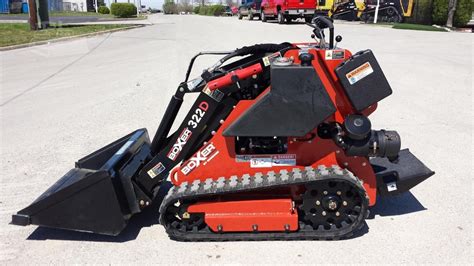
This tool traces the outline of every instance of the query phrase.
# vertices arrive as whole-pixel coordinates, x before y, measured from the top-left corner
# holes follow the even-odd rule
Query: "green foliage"
[[[474,1],[470,0],[458,0],[457,3],[456,9],[453,22],[453,25],[457,27],[461,27],[465,26],[470,20],[472,15],[473,8],[472,10]]]
[[[103,14],[109,14],[110,12],[109,8],[106,6],[100,6],[98,9],[98,13]]]
[[[209,6],[201,6],[199,10],[199,13],[197,14],[202,15],[207,15],[208,9],[209,11]]]
[[[210,9],[211,9],[210,11],[210,15],[217,16],[221,16],[225,11],[225,7],[222,5],[218,4],[216,5],[212,5]]]
[[[163,10],[164,14],[176,14],[178,13],[178,9],[176,3],[172,0],[165,0],[164,4],[163,5]]]
[[[432,10],[433,0],[415,0],[415,4],[412,9],[412,14],[411,16],[404,19],[405,22],[418,24],[422,24],[431,25],[432,23]]]
[[[430,25],[413,24],[409,23],[397,23],[392,27],[395,29],[412,30],[431,31],[435,31],[446,32],[446,30],[442,28],[437,28]]]
[[[454,16],[453,25],[457,27],[463,27],[468,23],[471,18],[473,9],[473,0],[458,0]],[[445,25],[447,21],[448,15],[448,10],[449,0],[434,0],[433,5],[433,10],[432,14],[433,18],[433,23],[440,25]]]
[[[200,6],[196,6],[195,8],[194,6],[193,13],[195,14],[199,14],[200,8]]]
[[[434,0],[433,3],[433,8],[432,15],[433,23],[439,25],[445,25],[448,17],[448,4],[449,0]]]
[[[112,3],[111,5],[111,9],[110,11],[114,16],[122,18],[126,18],[136,16],[137,12],[136,6],[134,4],[128,3]]]
[[[215,16],[220,16],[225,12],[225,8],[223,5],[217,4],[215,5],[205,6],[201,6],[199,9],[199,13],[200,15]]]

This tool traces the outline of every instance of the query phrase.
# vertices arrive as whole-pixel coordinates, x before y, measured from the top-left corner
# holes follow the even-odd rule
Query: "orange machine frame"
[[[229,178],[234,175],[240,178],[245,174],[253,175],[257,173],[265,173],[269,171],[277,172],[283,170],[290,171],[295,168],[302,169],[307,166],[317,167],[323,165],[328,167],[336,165],[347,169],[363,181],[363,185],[369,198],[369,205],[373,206],[376,201],[376,178],[368,158],[353,156],[346,156],[343,150],[335,144],[333,140],[319,138],[315,129],[307,135],[316,136],[312,138],[305,138],[289,137],[287,154],[296,155],[296,166],[274,166],[270,168],[253,168],[249,162],[242,162],[237,159],[235,148],[235,137],[223,137],[222,132],[263,96],[269,92],[269,87],[259,97],[253,100],[243,100],[238,103],[228,117],[222,121],[220,127],[206,143],[189,160],[184,162],[173,170],[170,175],[172,183],[177,186],[184,182],[191,183],[195,180],[205,181],[208,177],[216,180],[220,177]],[[333,60],[327,59],[326,50],[318,50],[309,48],[309,52],[314,55],[313,66],[325,87],[333,103],[337,107],[337,111],[325,120],[342,123],[345,116],[356,112],[346,97],[334,72],[330,71],[342,62],[350,57],[351,53],[347,50],[339,50],[344,52],[344,58]],[[232,216],[235,207],[246,202],[237,200],[225,202],[197,203],[199,207],[191,205],[189,210],[195,212],[199,211],[206,214],[206,223],[211,224],[211,229],[219,224],[229,223],[229,218],[233,217],[238,220],[243,220],[242,216]],[[260,200],[260,205],[269,207],[268,212],[277,215],[281,212],[281,205],[274,202],[265,202],[273,199]],[[284,56],[294,58],[295,63],[299,63],[297,50],[289,50]],[[249,231],[249,220],[231,231]],[[367,116],[376,110],[376,104],[367,108],[362,113]],[[254,216],[254,223],[265,224],[266,222]],[[226,207],[229,212],[226,216],[219,215]],[[277,224],[276,228],[283,230],[282,224]],[[291,215],[286,214],[286,220],[291,219]]]

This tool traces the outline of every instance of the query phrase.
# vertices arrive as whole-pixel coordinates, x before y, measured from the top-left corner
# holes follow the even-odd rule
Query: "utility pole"
[[[134,0],[134,2],[136,6],[136,16],[139,17],[139,9],[141,9],[141,6],[138,5],[140,5],[139,0]]]
[[[374,17],[374,24],[378,23],[377,22],[379,9],[380,1],[380,0],[377,0],[377,4]]]
[[[38,21],[36,4],[36,0],[28,0],[28,5],[29,19],[30,29],[33,30],[38,30]]]

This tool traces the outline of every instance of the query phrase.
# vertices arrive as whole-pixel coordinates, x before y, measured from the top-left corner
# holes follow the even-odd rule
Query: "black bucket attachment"
[[[20,211],[12,217],[12,224],[19,225],[26,225],[33,224],[48,227],[90,232],[108,235],[118,235],[126,225],[129,218],[135,213],[140,212],[140,203],[151,201],[139,188],[134,185],[132,178],[150,158],[150,141],[146,129],[140,129],[124,137],[85,157],[76,162],[76,167],[66,174],[29,206]]]
[[[370,161],[376,175],[377,181],[377,187],[378,193],[382,196],[391,196],[400,194],[409,190],[434,174],[434,172],[427,167],[407,149],[399,151],[399,157],[395,162],[391,162],[386,158],[371,158]]]

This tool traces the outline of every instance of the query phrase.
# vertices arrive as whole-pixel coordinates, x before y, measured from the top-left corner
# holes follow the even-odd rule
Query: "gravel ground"
[[[169,240],[162,226],[157,223],[157,205],[132,219],[127,229],[117,238],[39,228],[9,225],[11,214],[28,205],[69,169],[75,160],[140,127],[146,127],[154,133],[173,91],[184,76],[189,59],[200,50],[227,50],[254,43],[291,41],[296,42],[309,41],[310,29],[303,24],[281,25],[256,21],[239,21],[235,18],[220,18],[197,16],[172,16],[154,15],[149,18],[154,25],[128,31],[16,50],[1,53],[1,113],[0,264],[65,263],[121,264],[136,263],[190,264],[225,263],[249,264],[330,263],[472,263],[472,77],[473,35],[468,34],[395,30],[390,28],[349,23],[336,24],[336,32],[344,37],[341,46],[354,51],[369,48],[373,50],[393,87],[394,94],[380,103],[378,111],[371,117],[374,128],[397,129],[402,137],[402,147],[408,147],[437,174],[401,197],[380,200],[372,212],[375,216],[367,220],[368,227],[362,236],[350,240],[326,242],[305,241],[277,242],[182,243]],[[200,59],[196,69],[202,69],[217,58]],[[192,99],[184,105],[190,107]]]

